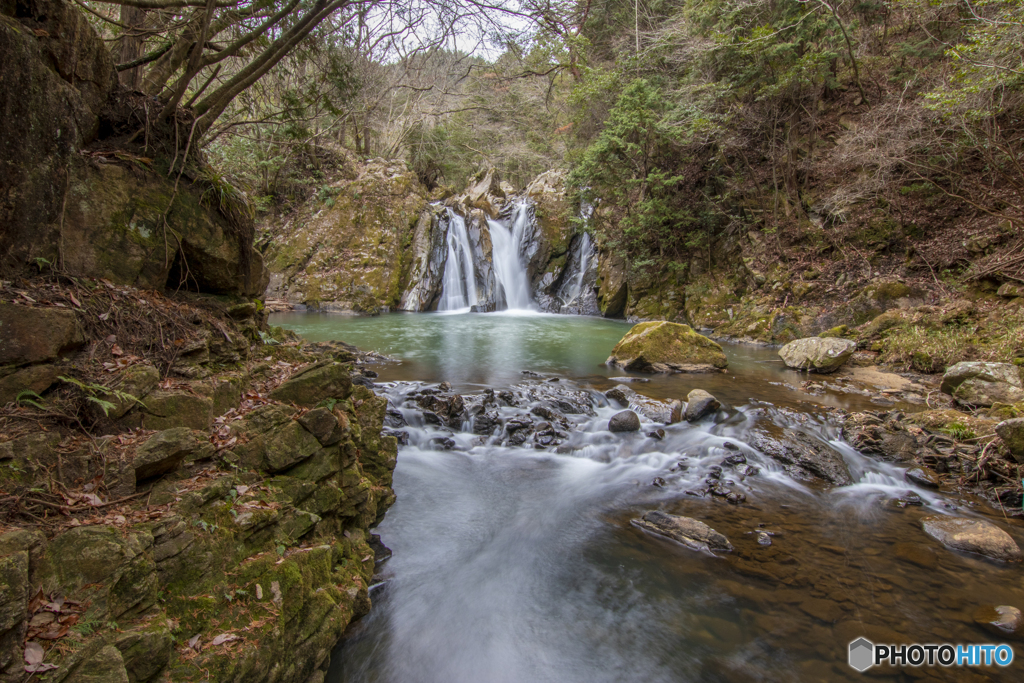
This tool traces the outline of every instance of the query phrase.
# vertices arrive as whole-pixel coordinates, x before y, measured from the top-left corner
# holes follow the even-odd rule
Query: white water
[[[442,292],[438,307],[438,311],[454,311],[466,309],[479,303],[472,249],[470,245],[465,220],[449,207],[448,214],[447,257],[443,279]]]
[[[532,309],[532,305],[526,268],[522,256],[525,246],[524,242],[529,236],[531,226],[529,204],[521,203],[516,205],[509,226],[500,221],[488,220],[493,248],[492,258],[498,289],[496,293],[496,302],[499,306],[503,298],[508,309]]]
[[[560,293],[560,297],[564,306],[568,306],[577,301],[583,289],[583,283],[590,264],[590,259],[593,254],[593,248],[590,237],[588,233],[583,233],[581,240],[578,253],[579,262],[577,274],[573,281]]]

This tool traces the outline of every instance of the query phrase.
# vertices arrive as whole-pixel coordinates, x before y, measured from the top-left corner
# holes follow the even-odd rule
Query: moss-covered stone
[[[660,321],[641,323],[634,326],[614,348],[608,362],[627,369],[649,372],[707,372],[727,368],[728,361],[719,344],[695,332],[687,325]]]
[[[303,406],[314,406],[326,399],[343,399],[348,397],[352,390],[351,366],[334,362],[322,362],[296,372],[287,380],[271,392],[270,397],[276,400]]]
[[[145,406],[138,413],[146,429],[164,430],[182,427],[197,430],[206,430],[211,426],[213,417],[213,400],[187,392],[168,390],[155,390],[146,397]]]
[[[64,308],[35,308],[7,303],[0,303],[0,365],[22,365],[54,361],[59,357],[80,347],[85,341],[84,333],[75,313]]]

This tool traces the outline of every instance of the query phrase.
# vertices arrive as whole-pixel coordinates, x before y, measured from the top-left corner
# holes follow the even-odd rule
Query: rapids
[[[945,549],[922,532],[919,519],[932,513],[990,517],[1021,541],[1021,526],[968,496],[916,487],[904,481],[902,466],[862,455],[844,442],[836,409],[880,410],[862,396],[830,393],[816,398],[795,389],[802,377],[779,364],[773,350],[727,345],[728,374],[642,377],[629,387],[648,397],[683,399],[692,388],[705,388],[722,401],[724,409],[700,422],[663,425],[643,415],[640,433],[611,434],[607,419],[625,407],[602,395],[625,375],[601,364],[626,324],[572,316],[419,314],[358,319],[292,314],[273,319],[312,339],[336,338],[401,358],[402,364],[380,366],[377,390],[389,397],[388,430],[402,438],[394,485],[398,499],[376,531],[394,555],[380,566],[371,614],[353,626],[335,654],[327,681],[397,683],[857,680],[862,676],[846,665],[847,644],[861,635],[877,643],[1007,643],[973,623],[979,605],[1024,605],[1020,568]],[[701,519],[731,540],[732,553],[698,553],[633,527],[630,521],[649,509]],[[840,459],[853,484],[832,487],[754,447],[772,441],[810,443]],[[938,680],[1019,679],[1020,663],[1007,670],[924,667],[912,673]],[[710,491],[719,486],[746,498],[735,506]],[[445,413],[456,392],[464,398],[466,411]],[[873,677],[908,680],[895,669],[873,670]]]

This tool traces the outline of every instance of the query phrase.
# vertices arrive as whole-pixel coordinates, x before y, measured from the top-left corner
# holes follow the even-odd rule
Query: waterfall
[[[572,255],[578,258],[578,264],[574,263],[570,265],[579,269],[576,276],[568,281],[559,292],[559,297],[564,307],[575,303],[583,290],[584,279],[588,270],[590,259],[593,255],[593,249],[589,233],[583,233],[580,242],[578,251]]]
[[[522,256],[526,246],[523,242],[533,234],[530,205],[526,203],[518,203],[513,212],[508,226],[501,222],[488,219],[492,244],[492,258],[495,277],[498,287],[495,298],[499,307],[503,297],[507,309],[533,309],[529,288],[529,280]]]
[[[473,257],[466,226],[465,220],[450,208],[447,210],[448,220],[447,253],[441,297],[438,306],[438,311],[451,311],[469,308],[478,304],[478,295]]]

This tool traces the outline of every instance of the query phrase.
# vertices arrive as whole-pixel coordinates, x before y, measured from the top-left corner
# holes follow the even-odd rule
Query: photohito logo
[[[1014,660],[1014,651],[1009,645],[981,644],[967,645],[937,644],[877,645],[862,637],[850,642],[848,664],[859,672],[863,672],[873,666],[888,663],[893,666],[969,666],[1009,666]]]

